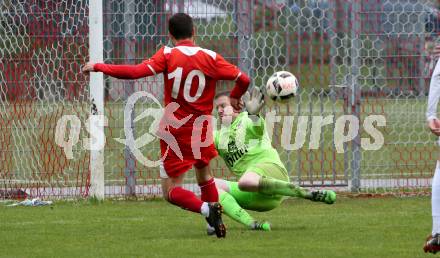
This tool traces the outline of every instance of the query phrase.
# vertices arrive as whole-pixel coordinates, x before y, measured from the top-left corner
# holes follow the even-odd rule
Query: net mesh
[[[273,72],[281,70],[291,71],[299,78],[300,94],[289,104],[269,103],[264,112],[274,111],[283,116],[281,121],[275,124],[273,141],[293,180],[304,186],[320,187],[324,186],[373,192],[425,193],[430,184],[437,156],[435,138],[425,130],[425,113],[430,74],[435,64],[431,51],[440,28],[439,12],[432,1],[399,0],[333,1],[318,0],[298,1],[216,0],[212,1],[184,0],[104,0],[103,4],[104,36],[104,60],[109,63],[138,63],[154,54],[157,49],[168,44],[167,19],[175,12],[186,12],[194,18],[197,27],[196,42],[202,47],[214,50],[249,74],[255,86],[262,86]],[[88,60],[88,1],[37,1],[5,0],[0,3],[0,163],[0,191],[22,189],[34,196],[83,196],[88,194],[90,172],[88,151],[83,148],[82,139],[89,137],[85,125],[90,109],[87,77],[80,73],[80,66]],[[138,91],[150,91],[160,102],[163,98],[161,75],[129,82],[105,76],[105,114],[109,122],[105,130],[106,140],[104,166],[105,174],[105,191],[107,196],[140,195],[160,195],[159,167],[145,167],[125,146],[124,115],[127,99]],[[79,118],[81,126],[78,143],[73,146],[73,159],[67,158],[64,150],[55,141],[56,125],[63,115],[74,115]],[[335,145],[335,123],[342,115],[354,115],[360,122],[361,133],[354,140],[343,145],[341,154]],[[137,102],[128,122],[136,138],[148,137],[154,117],[150,116],[136,120],[145,110],[159,108],[152,100],[144,99]],[[371,115],[385,116],[387,126],[377,127],[384,137],[384,146],[378,150],[368,151],[363,147],[361,138],[371,138],[362,123]],[[332,122],[322,128],[316,145],[310,143],[314,116],[325,116]],[[160,151],[158,139],[154,139],[138,149],[150,160],[158,160]],[[215,176],[235,180],[219,158],[210,163]],[[294,147],[296,130],[305,132],[304,145],[299,149]],[[294,123],[289,139],[282,138],[283,124]],[[191,171],[185,182],[190,189],[198,191]],[[218,89],[231,89],[232,83],[220,82]]]
[[[73,151],[74,159],[68,159],[63,151],[55,142],[54,132],[58,121],[63,115],[75,115],[82,121],[88,114],[88,98],[87,79],[80,72],[80,65],[88,59],[88,9],[86,1],[26,1],[6,0],[0,2],[0,124],[0,187],[3,191],[23,189],[32,196],[82,196],[87,194],[89,173],[89,154],[76,148]]]

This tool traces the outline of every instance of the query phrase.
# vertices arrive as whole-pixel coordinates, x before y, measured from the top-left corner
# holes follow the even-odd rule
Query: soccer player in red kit
[[[160,143],[163,163],[160,167],[163,195],[167,201],[184,209],[203,214],[211,226],[215,228],[217,237],[225,237],[226,229],[221,218],[222,209],[218,201],[218,193],[209,166],[210,160],[218,155],[213,142],[212,121],[211,116],[217,80],[234,80],[236,84],[230,95],[232,106],[238,110],[242,105],[239,100],[246,91],[250,82],[248,76],[233,65],[229,63],[221,56],[213,51],[201,48],[195,45],[193,40],[194,28],[192,19],[188,14],[178,13],[169,18],[169,36],[176,47],[162,47],[149,59],[137,65],[113,65],[89,62],[83,67],[83,72],[100,72],[121,79],[135,79],[164,73],[164,100],[166,107],[159,126],[158,136],[161,138]],[[197,180],[201,190],[201,200],[192,192],[181,188],[184,174],[194,166]]]

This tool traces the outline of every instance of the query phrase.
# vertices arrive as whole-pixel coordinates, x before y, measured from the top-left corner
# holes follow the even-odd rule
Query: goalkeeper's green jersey
[[[229,169],[236,175],[240,176],[250,167],[258,163],[274,163],[285,169],[276,150],[272,147],[270,139],[266,130],[265,120],[261,117],[255,122],[250,119],[247,112],[242,112],[235,119],[230,126],[222,126],[220,130],[214,132],[214,144],[219,154],[224,160]]]

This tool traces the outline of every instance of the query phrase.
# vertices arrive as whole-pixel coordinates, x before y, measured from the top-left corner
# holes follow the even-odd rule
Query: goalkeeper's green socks
[[[219,200],[225,214],[234,220],[249,227],[251,227],[255,221],[249,213],[239,206],[239,205],[233,197],[233,196],[226,192],[222,192],[219,196]]]
[[[304,189],[289,182],[263,176],[260,179],[259,184],[259,188],[258,192],[265,194],[272,195],[278,195],[295,197],[304,198],[310,198],[310,193]]]

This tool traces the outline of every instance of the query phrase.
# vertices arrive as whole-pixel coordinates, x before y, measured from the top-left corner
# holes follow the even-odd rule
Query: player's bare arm
[[[427,122],[429,130],[434,134],[437,136],[440,136],[440,121],[436,118],[432,118],[434,119],[431,119]]]

